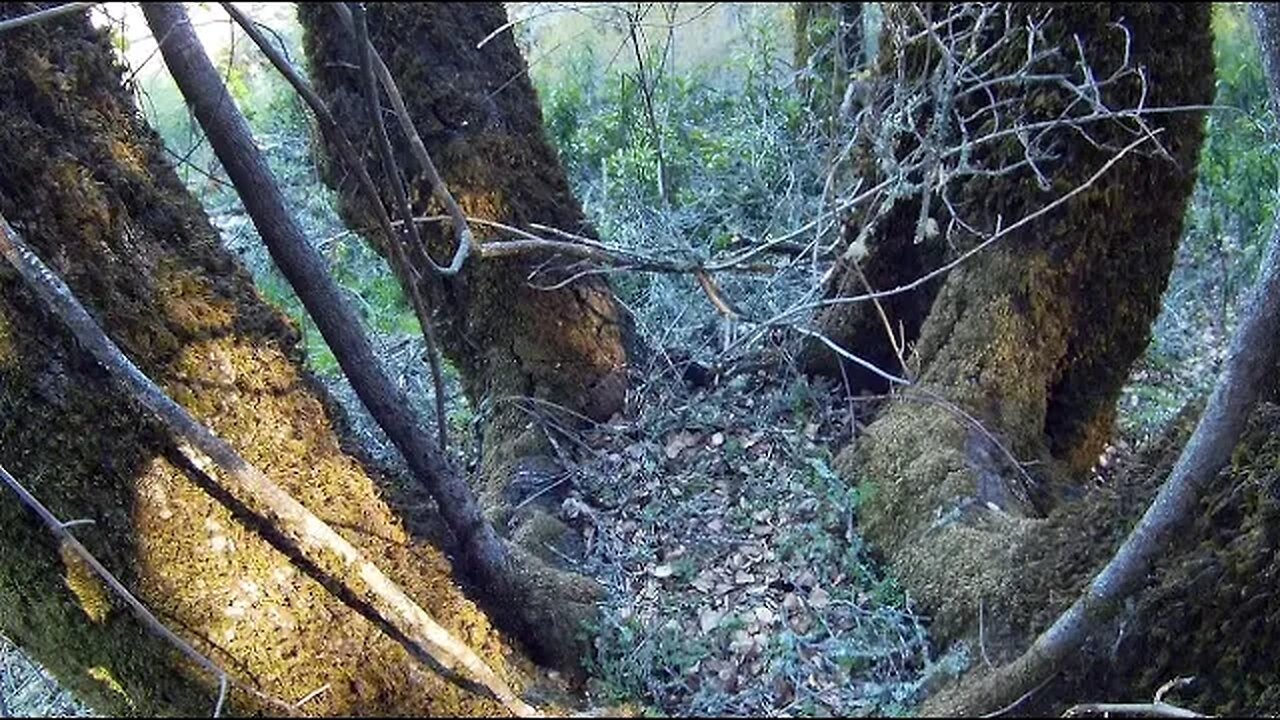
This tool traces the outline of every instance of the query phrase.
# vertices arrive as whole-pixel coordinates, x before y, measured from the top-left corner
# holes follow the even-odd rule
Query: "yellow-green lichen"
[[[76,597],[81,608],[93,623],[102,623],[112,608],[108,588],[83,558],[66,543],[62,541],[59,545],[59,550],[65,569],[64,578],[67,586]]]

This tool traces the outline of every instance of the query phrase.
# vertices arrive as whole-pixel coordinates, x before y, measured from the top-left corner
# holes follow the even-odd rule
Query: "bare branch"
[[[419,278],[404,254],[401,236],[397,233],[374,182],[355,149],[323,100],[288,62],[266,39],[246,16],[229,2],[221,2],[223,7],[294,89],[312,111],[323,134],[330,140],[347,170],[355,175],[361,191],[366,194],[374,215],[387,240],[393,270],[400,279],[423,332],[434,389],[437,432],[441,451],[448,450],[447,418],[445,410],[446,390],[440,365],[440,355],[435,337],[433,319],[419,289]],[[412,223],[408,223],[410,249],[418,247],[425,256],[425,250]],[[404,209],[406,217],[411,217],[406,201]]]
[[[1062,717],[1086,717],[1091,716],[1112,717],[1116,716],[1139,717],[1172,718],[1199,718],[1207,716],[1187,709],[1161,702],[1150,703],[1094,703],[1078,704],[1065,711]]]
[[[0,33],[20,27],[93,7],[100,3],[94,2],[70,2],[28,14],[6,20],[0,22]]]
[[[0,480],[16,494],[23,504],[32,510],[62,545],[76,554],[128,605],[135,615],[149,630],[174,646],[186,657],[210,673],[217,679],[219,689],[211,717],[220,718],[225,702],[229,680],[227,672],[169,629],[81,544],[67,528],[68,524],[61,521],[28,490],[4,468],[0,465]],[[0,250],[8,259],[7,223],[0,217]]]

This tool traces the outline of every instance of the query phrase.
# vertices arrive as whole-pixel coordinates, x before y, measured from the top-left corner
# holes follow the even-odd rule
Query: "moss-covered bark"
[[[479,50],[475,45],[507,21],[504,9],[497,3],[371,4],[368,13],[369,33],[397,81],[424,142],[449,189],[467,215],[520,227],[537,223],[592,237],[593,233],[544,132],[537,96],[528,78],[526,65],[509,32],[500,33]],[[443,351],[461,372],[470,401],[491,414],[485,437],[486,456],[510,459],[527,453],[511,447],[519,438],[535,450],[540,443],[523,433],[529,417],[503,398],[532,395],[602,421],[621,409],[625,398],[629,320],[602,278],[585,278],[557,291],[532,288],[526,277],[541,259],[481,260],[473,256],[460,282],[440,282],[427,267],[418,268],[428,280],[425,291],[439,317]],[[318,4],[299,6],[313,82],[348,135],[358,143],[389,207],[394,206],[372,144],[359,142],[369,136],[351,39],[331,10]],[[416,166],[401,132],[392,131],[397,162],[408,177],[416,214],[441,214],[425,176],[411,172]],[[345,220],[360,230],[374,227],[367,200],[336,166],[325,178],[339,187]],[[422,226],[425,243],[439,262],[453,255],[452,230],[446,222]],[[480,242],[500,241],[505,233],[478,226],[474,229]],[[387,242],[371,229],[365,234],[381,247]],[[491,498],[506,487],[505,479],[489,489]]]
[[[405,529],[378,485],[378,475],[341,448],[341,424],[323,392],[301,368],[296,331],[257,295],[247,271],[221,245],[217,234],[167,162],[160,140],[141,120],[115,66],[109,40],[82,17],[68,16],[6,33],[0,48],[0,211],[62,276],[121,348],[171,395],[278,483],[379,562],[418,602],[507,673],[520,663],[482,614],[461,595],[443,553]],[[77,536],[163,620],[239,679],[290,703],[329,683],[304,709],[314,714],[494,713],[497,706],[453,685],[426,668],[265,537],[257,519],[223,498],[207,478],[182,465],[154,423],[108,383],[103,372],[43,313],[10,270],[0,268],[0,461],[61,517],[94,519]],[[107,713],[204,715],[212,705],[214,684],[143,628],[75,563],[66,564],[42,527],[12,498],[0,498],[0,626],[87,702]],[[258,700],[233,691],[234,710],[263,709]],[[0,18],[28,12],[28,4],[0,6]]]
[[[1197,520],[1169,548],[1133,599],[1047,686],[1017,707],[1018,716],[1058,716],[1068,706],[1084,702],[1148,702],[1159,687],[1177,677],[1194,677],[1193,683],[1170,694],[1166,701],[1209,715],[1252,716],[1271,714],[1280,704],[1276,630],[1280,609],[1274,590],[1280,566],[1280,405],[1264,401],[1256,410],[1231,462],[1199,503]],[[1070,603],[1116,549],[1168,475],[1197,422],[1204,403],[1194,403],[1183,412],[1158,443],[1114,469],[1106,485],[1055,513],[1017,555],[1024,569],[1015,586],[1032,601],[1021,605],[1023,624],[1042,628]],[[952,686],[928,700],[922,714],[945,714],[962,686]],[[1020,649],[988,638],[992,662],[1003,662]]]
[[[955,413],[931,402],[895,402],[839,460],[841,471],[867,488],[860,520],[869,538],[883,549],[902,582],[932,613],[939,638],[954,638],[976,629],[979,607],[984,607],[988,631],[1017,637],[1030,630],[1029,609],[1043,603],[1047,580],[1031,566],[1057,567],[1072,560],[1041,540],[1056,533],[1089,535],[1081,520],[1084,475],[1110,435],[1115,400],[1130,366],[1145,345],[1170,268],[1202,138],[1202,114],[1186,112],[1152,116],[1169,159],[1151,153],[1126,157],[1089,189],[960,266],[947,277],[922,328],[918,345],[921,388],[957,404],[982,423],[1017,459],[1036,462],[1029,484],[996,444]],[[1148,107],[1207,104],[1212,98],[1213,70],[1207,5],[1075,4],[1055,7],[1043,30],[1045,42],[1073,48],[1076,35],[1095,68],[1116,68],[1125,50],[1125,35],[1110,24],[1122,21],[1130,31],[1132,63],[1146,67]],[[1042,192],[1028,173],[976,179],[961,188],[957,205],[987,228],[1023,216],[1086,181],[1112,154],[1066,131],[1058,139],[1058,159],[1045,167],[1054,187]],[[1026,102],[1029,121],[1056,116],[1073,98],[1066,89],[1040,87]],[[1112,107],[1134,107],[1143,88],[1134,80],[1112,86],[1103,96]],[[1017,141],[987,150],[987,167],[1003,167],[1020,155]],[[1131,136],[1118,125],[1094,125],[1093,139],[1123,147]],[[1025,55],[1025,42],[1012,42],[1005,65],[1012,71]],[[1015,6],[1016,16],[1041,15],[1042,5]],[[1058,70],[1071,73],[1073,52],[1058,58]],[[1031,576],[1042,590],[1028,596],[1024,582]]]
[[[439,322],[437,334],[444,354],[461,373],[469,401],[482,415],[483,450],[477,488],[493,522],[519,546],[537,592],[514,603],[541,661],[572,670],[587,652],[581,625],[594,619],[594,588],[574,576],[547,572],[542,563],[557,564],[578,545],[554,514],[553,494],[536,503],[523,502],[552,482],[559,471],[543,429],[516,398],[535,397],[542,411],[572,426],[581,416],[604,421],[623,408],[628,385],[628,349],[634,347],[630,318],[601,276],[585,276],[555,291],[532,287],[529,272],[545,262],[544,256],[482,261],[475,253],[458,278],[439,278],[415,252],[409,255],[422,279],[421,291]],[[508,20],[499,3],[384,3],[367,7],[368,32],[400,88],[409,113],[443,180],[465,215],[524,228],[533,222],[585,236],[594,235],[544,132],[540,109],[524,61],[509,31],[497,34],[478,50],[477,45]],[[373,144],[351,36],[330,7],[304,4],[298,8],[313,85],[364,159],[389,208],[396,207]],[[335,161],[321,158],[322,176],[338,188],[343,218],[377,247],[386,248],[389,239],[380,236],[367,198]],[[389,119],[396,163],[405,174],[415,215],[443,213],[396,122]],[[442,265],[454,252],[453,231],[447,222],[420,226],[427,250]],[[502,241],[509,234],[479,224],[472,226],[478,243]],[[550,274],[541,283],[562,279]]]

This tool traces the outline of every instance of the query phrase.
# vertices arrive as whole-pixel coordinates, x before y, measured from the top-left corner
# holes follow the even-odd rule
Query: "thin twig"
[[[218,719],[221,715],[225,700],[229,674],[214,662],[168,628],[109,571],[85,548],[56,516],[2,466],[0,466],[0,480],[16,494],[23,504],[32,510],[62,545],[75,553],[128,605],[137,617],[151,631],[177,648],[182,654],[218,679],[219,691],[211,716]]]
[[[989,718],[1000,717],[1012,711],[1046,686],[1058,675],[1057,671],[1047,677],[1034,687],[1023,694],[1015,700],[1007,705],[995,711],[981,715],[982,718]]]
[[[382,117],[372,65],[373,45],[368,38],[364,9],[355,5],[355,10],[347,13],[353,16],[353,30],[359,55],[363,90],[371,123],[375,130],[374,137],[385,175],[405,224],[411,246],[419,248],[428,265],[443,275],[456,274],[466,254],[461,252],[457,267],[450,272],[442,272],[430,257],[428,249],[417,232],[416,224],[408,221],[414,216],[399,172]],[[435,406],[441,450],[447,449],[447,424],[443,377],[438,357],[434,323],[419,296],[415,300],[425,338],[428,344],[428,356],[435,392]],[[418,278],[409,275],[409,266],[393,236],[389,241],[395,262],[402,266],[402,283],[410,285],[408,292],[412,295],[417,294]],[[339,1],[332,7],[345,11],[349,9]]]
[[[70,2],[35,12],[6,20],[0,22],[0,33],[30,24],[57,17],[74,12],[90,8],[98,4],[97,2]]]
[[[1105,717],[1122,716],[1145,717],[1178,718],[1199,718],[1207,716],[1187,709],[1161,702],[1151,703],[1086,703],[1073,706],[1064,712],[1062,717],[1081,717],[1095,715]]]
[[[341,1],[332,4],[348,31],[356,34],[361,61],[362,73],[367,76],[374,73],[391,102],[402,131],[408,139],[412,154],[430,183],[433,193],[452,220],[457,245],[449,265],[442,267],[427,255],[427,259],[432,270],[441,275],[450,276],[459,273],[472,249],[473,238],[465,216],[440,176],[420,136],[399,90],[387,66],[374,46],[364,26],[363,9],[353,5],[350,9]],[[374,121],[375,127],[382,127],[380,106]],[[388,178],[394,185],[395,179]],[[385,134],[385,127],[379,133]],[[367,61],[372,67],[365,66]]]

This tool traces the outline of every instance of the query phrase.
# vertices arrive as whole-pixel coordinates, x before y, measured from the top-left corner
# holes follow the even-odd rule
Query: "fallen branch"
[[[1075,705],[1067,710],[1062,717],[1086,717],[1094,715],[1105,717],[1127,716],[1132,717],[1187,718],[1199,718],[1207,716],[1180,707],[1161,702],[1151,703],[1091,703]]]
[[[70,2],[35,12],[6,20],[0,22],[0,33],[30,24],[93,7],[98,2]]]
[[[456,639],[348,541],[244,459],[237,452],[163,392],[124,355],[83,308],[68,287],[27,247],[15,230],[0,215],[0,254],[16,269],[29,289],[67,326],[81,347],[88,351],[135,400],[147,410],[170,432],[179,451],[197,468],[213,477],[222,477],[225,492],[260,513],[291,542],[300,554],[330,573],[356,597],[365,598],[382,619],[404,636],[401,642],[412,652],[424,652],[449,669],[464,668],[515,716],[537,716],[538,712],[521,700],[468,646]]]

